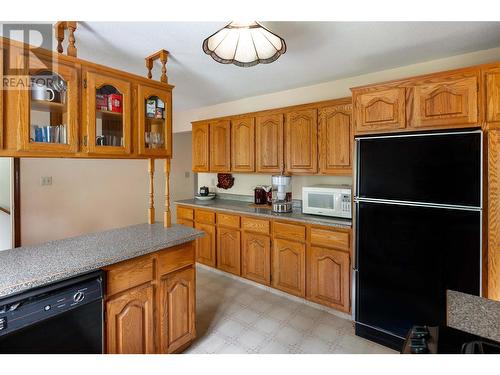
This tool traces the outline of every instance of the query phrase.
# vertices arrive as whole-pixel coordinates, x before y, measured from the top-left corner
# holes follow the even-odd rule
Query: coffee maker
[[[283,175],[272,175],[272,211],[278,213],[286,213],[292,211],[292,197],[291,176]]]

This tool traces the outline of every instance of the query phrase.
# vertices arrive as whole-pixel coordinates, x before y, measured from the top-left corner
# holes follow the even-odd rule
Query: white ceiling
[[[167,65],[169,82],[176,86],[174,93],[174,110],[182,110],[234,100],[245,97],[283,90],[411,64],[500,46],[500,22],[266,22],[262,23],[286,40],[288,51],[274,63],[247,68],[219,64],[203,52],[201,46],[205,38],[224,26],[227,22],[175,22],[123,23],[81,22],[75,35],[79,57],[139,74],[145,76],[144,57],[162,48],[167,49],[171,54]],[[158,64],[155,68],[157,78],[160,68]]]

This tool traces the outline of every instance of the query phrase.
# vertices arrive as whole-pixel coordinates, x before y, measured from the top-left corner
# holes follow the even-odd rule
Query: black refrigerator
[[[399,350],[408,331],[414,325],[441,325],[446,323],[446,290],[450,289],[481,296],[482,182],[482,132],[478,130],[449,132],[361,137],[355,139],[355,210],[354,214],[355,242],[353,311],[357,335]]]

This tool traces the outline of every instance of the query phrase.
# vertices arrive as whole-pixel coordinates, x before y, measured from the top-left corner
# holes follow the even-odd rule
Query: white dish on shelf
[[[215,198],[216,194],[214,193],[209,193],[208,196],[202,196],[198,194],[195,195],[195,199],[201,200],[204,201],[211,200]]]

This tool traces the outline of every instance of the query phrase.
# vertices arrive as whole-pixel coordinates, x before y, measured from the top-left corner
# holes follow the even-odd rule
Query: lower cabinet
[[[177,271],[162,277],[160,281],[160,294],[161,298],[160,311],[160,349],[162,353],[172,353],[194,340],[196,335],[195,328],[195,269],[192,267]]]
[[[216,267],[216,229],[215,225],[209,224],[199,223],[195,223],[194,227],[199,230],[204,231],[207,235],[196,239],[196,261],[203,264],[213,267]]]
[[[106,304],[106,320],[107,353],[114,354],[150,354],[155,353],[155,347],[153,329],[154,331],[153,294],[153,286],[149,284],[133,288],[118,296],[107,301]]]
[[[305,297],[306,282],[305,281],[305,244],[283,239],[274,239],[273,244],[273,259],[272,282],[272,286],[278,289],[300,297]]]
[[[106,338],[106,354],[138,354],[171,353],[181,351],[195,339],[195,251],[193,241],[138,258],[126,261],[104,268],[106,272],[105,326]]]
[[[265,285],[270,285],[271,277],[271,240],[269,236],[261,234],[257,234],[243,231],[242,236],[242,270],[241,275],[246,278]]]
[[[308,276],[307,291],[307,298],[312,301],[346,312],[350,312],[350,258],[349,253],[343,251],[314,246],[307,249],[307,272]]]
[[[240,252],[240,233],[239,229],[227,228],[218,226],[217,231],[217,268],[236,275],[241,275],[240,262],[241,255]]]

